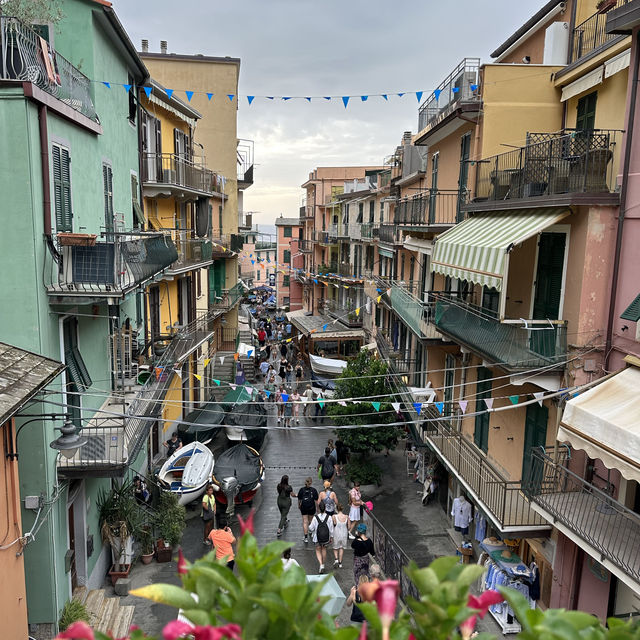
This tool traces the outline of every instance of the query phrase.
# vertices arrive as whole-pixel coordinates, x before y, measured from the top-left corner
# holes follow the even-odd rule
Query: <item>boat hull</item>
[[[215,460],[212,453],[203,443],[193,442],[183,447],[170,456],[163,465],[158,475],[158,481],[162,490],[172,493],[178,498],[178,502],[182,505],[186,505],[200,497],[204,494],[206,486],[210,483]]]
[[[312,370],[315,373],[322,376],[339,376],[347,366],[347,362],[343,360],[325,358],[309,354],[309,358]]]

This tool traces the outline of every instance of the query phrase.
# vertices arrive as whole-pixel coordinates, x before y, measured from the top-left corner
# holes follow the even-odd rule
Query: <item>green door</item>
[[[444,403],[443,416],[451,416],[453,408],[452,402],[453,402],[455,371],[455,360],[453,356],[447,353],[445,360],[444,391]]]
[[[486,453],[488,449],[488,442],[490,414],[487,412],[487,408],[484,400],[490,398],[492,389],[492,373],[488,368],[480,367],[477,374],[476,401],[476,405],[475,410],[478,415],[475,416],[474,441],[479,448]]]
[[[461,222],[464,217],[464,213],[461,211],[461,207],[466,204],[467,196],[467,188],[469,169],[471,133],[469,132],[462,136],[461,141],[460,161],[458,185],[458,199],[456,215],[456,222]]]
[[[209,304],[212,305],[221,300],[222,296],[222,292],[225,286],[225,260],[219,260],[209,267]]]
[[[578,100],[576,122],[576,130],[589,131],[594,129],[597,97],[597,91],[582,97]]]
[[[555,320],[559,319],[566,239],[566,235],[562,233],[549,233],[541,233],[539,242],[538,261],[536,276],[533,311],[533,319],[540,320],[548,319]],[[556,330],[551,328],[532,331],[530,344],[532,351],[546,357],[553,357],[556,353]]]
[[[548,417],[548,408],[537,404],[527,405],[525,425],[525,433],[523,455],[522,480],[523,484],[527,484],[529,479],[529,474],[531,467],[531,453],[534,448],[546,445],[546,441]]]

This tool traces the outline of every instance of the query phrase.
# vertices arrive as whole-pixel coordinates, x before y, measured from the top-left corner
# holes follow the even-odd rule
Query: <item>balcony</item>
[[[438,330],[492,362],[498,363],[504,368],[511,371],[523,371],[531,368],[562,367],[567,355],[567,332],[566,321],[554,320],[506,320],[501,322],[489,311],[481,307],[465,302],[453,294],[432,294],[436,301],[433,322]]]
[[[238,211],[238,230],[243,231],[250,231],[252,228],[252,212],[246,212]]]
[[[486,457],[462,432],[455,430],[449,421],[442,418],[432,405],[423,406],[421,415],[429,420],[424,427],[427,444],[432,448],[450,472],[460,479],[466,489],[502,534],[511,534],[521,537],[547,531],[551,528],[547,521],[532,509],[524,496],[520,482],[508,480],[488,461]]]
[[[477,94],[479,82],[479,74],[480,58],[465,58],[447,77],[427,99],[419,109],[418,137],[415,144],[424,144],[427,135],[457,111],[479,112],[481,105],[481,100]]]
[[[145,445],[152,427],[157,420],[161,420],[164,398],[172,383],[174,372],[200,346],[213,337],[213,322],[220,312],[213,310],[200,316],[173,336],[161,356],[153,363],[152,374],[144,385],[136,385],[132,379],[131,386],[120,392],[112,394],[82,429],[82,434],[88,438],[88,443],[78,450],[72,458],[58,457],[58,475],[69,478],[96,477],[122,477]]]
[[[605,559],[634,581],[638,591],[640,584],[640,516],[611,497],[610,492],[603,491],[578,476],[540,450],[533,449],[529,475],[524,481],[523,488],[534,508],[570,538],[577,536],[582,542],[581,547],[588,546],[590,554],[601,562]]]
[[[402,245],[401,233],[395,224],[381,224],[378,231],[378,238],[380,242],[385,243],[391,245]]]
[[[218,230],[214,229],[212,232],[212,237],[211,241],[212,247],[212,256],[215,258],[225,257],[229,258],[233,256],[231,245],[232,237],[237,234],[225,234]]]
[[[636,0],[623,0],[622,2],[618,2],[615,8],[607,12],[607,23],[606,28],[609,33],[629,35],[636,26],[640,25],[640,3]]]
[[[464,216],[460,211],[460,206],[466,202],[466,193],[455,190],[430,190],[399,200],[396,204],[394,212],[394,224],[421,230],[431,227],[447,227],[462,221]]]
[[[91,81],[61,55],[51,50],[46,42],[40,39],[37,33],[16,18],[0,15],[0,80],[14,80],[31,83],[68,106],[96,123],[99,122],[91,97]],[[55,69],[48,68],[44,61],[49,60],[52,55]]]
[[[224,181],[223,177],[202,165],[179,155],[168,153],[143,153],[142,168],[143,191],[145,196],[152,197],[165,195],[181,197],[188,196],[224,196]]]
[[[363,326],[362,313],[356,315],[355,310],[355,303],[339,303],[337,300],[327,299],[324,302],[324,311],[330,316],[336,319],[342,324],[347,327],[354,328],[359,328]]]
[[[242,190],[251,186],[254,181],[254,140],[239,139],[237,143],[237,173],[238,189]]]
[[[114,239],[110,241],[98,242],[93,246],[62,246],[59,253],[46,252],[45,271],[48,276],[46,287],[52,304],[78,304],[80,299],[86,299],[85,303],[95,300],[115,298],[121,298],[132,290],[161,273],[175,263],[178,258],[176,247],[168,236],[156,234],[112,234]]]
[[[611,194],[614,190],[614,153],[616,149],[618,132],[613,130],[598,130],[586,131],[564,130],[556,133],[528,133],[529,144],[518,149],[484,159],[478,162],[474,203],[466,206],[467,211],[486,207],[481,204],[528,199],[533,203],[539,198],[570,203],[571,194],[604,194],[603,204],[611,204]],[[595,202],[599,198],[589,195],[587,199]]]
[[[387,291],[391,308],[409,329],[421,339],[426,340],[442,340],[442,336],[435,327],[433,320],[434,316],[435,302],[425,302],[421,299],[424,295],[420,289],[420,283],[416,281],[402,282],[391,280],[378,280],[378,288],[383,288]]]
[[[364,223],[360,225],[360,236],[363,241],[369,241],[373,240],[376,236],[376,232],[378,228],[378,225],[371,223]]]
[[[586,56],[592,52],[605,47],[609,43],[617,39],[621,39],[619,35],[607,32],[607,13],[595,13],[581,23],[574,27],[571,37],[570,64],[575,62]],[[619,0],[615,6],[614,9],[626,4],[629,0]]]
[[[238,282],[230,289],[224,289],[221,296],[216,296],[215,301],[211,306],[211,310],[227,311],[233,308],[240,300],[244,294],[244,288],[240,282]]]
[[[401,375],[408,375],[418,367],[421,363],[411,356],[415,355],[409,352],[405,349],[398,348],[394,343],[393,339],[388,329],[378,328],[376,335],[376,343],[379,352],[393,373]]]
[[[329,231],[313,230],[313,240],[320,245],[325,246],[331,245],[336,243],[335,236],[331,236]]]
[[[298,248],[300,252],[305,253],[311,253],[313,249],[313,243],[309,240],[299,240],[298,243]]]
[[[166,274],[172,276],[178,275],[189,271],[206,267],[213,262],[212,244],[208,239],[192,237],[192,230],[174,230],[172,233],[172,238],[178,253],[178,260],[167,269]]]

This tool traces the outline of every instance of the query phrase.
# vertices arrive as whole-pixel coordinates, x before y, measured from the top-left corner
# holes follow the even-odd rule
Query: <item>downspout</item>
[[[620,267],[620,261],[628,186],[629,174],[629,167],[635,118],[636,104],[638,89],[638,80],[640,64],[640,39],[636,32],[633,68],[632,91],[629,112],[629,116],[626,128],[626,134],[624,164],[622,172],[622,181],[620,195],[620,202],[612,279],[605,347],[605,356],[604,368],[607,372],[612,348],[612,339],[615,310],[615,306]]]
[[[38,106],[39,130],[39,136],[41,160],[41,170],[43,197],[44,231],[45,236],[50,239],[52,235],[51,210],[50,177],[48,142],[47,107],[40,103]]]

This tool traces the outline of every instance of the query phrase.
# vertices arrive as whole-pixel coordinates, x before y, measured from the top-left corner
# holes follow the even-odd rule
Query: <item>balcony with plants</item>
[[[59,246],[50,246],[45,259],[46,288],[52,302],[58,304],[77,304],[81,298],[87,303],[92,300],[121,297],[171,267],[179,257],[176,248],[169,235],[138,232],[114,232],[102,235],[107,239],[98,241],[95,235],[83,234],[57,234]]]
[[[325,299],[325,311],[330,316],[336,319],[345,326],[351,328],[359,328],[363,326],[363,314],[355,312],[356,305],[350,298],[342,302],[335,299]]]
[[[591,203],[614,204],[618,197],[615,191],[616,168],[618,164],[621,132],[614,130],[575,130],[565,129],[554,133],[527,133],[527,145],[508,152],[485,158],[477,162],[476,182],[473,201],[465,206],[465,210],[477,210],[501,208],[512,208],[520,203],[528,202],[533,206],[543,206],[547,203],[567,204],[584,202]]]
[[[35,31],[15,17],[0,14],[0,80],[14,80],[30,83],[55,98],[74,111],[90,119],[95,123],[99,122],[91,96],[91,81],[71,63],[55,51],[47,41],[41,38]]]

